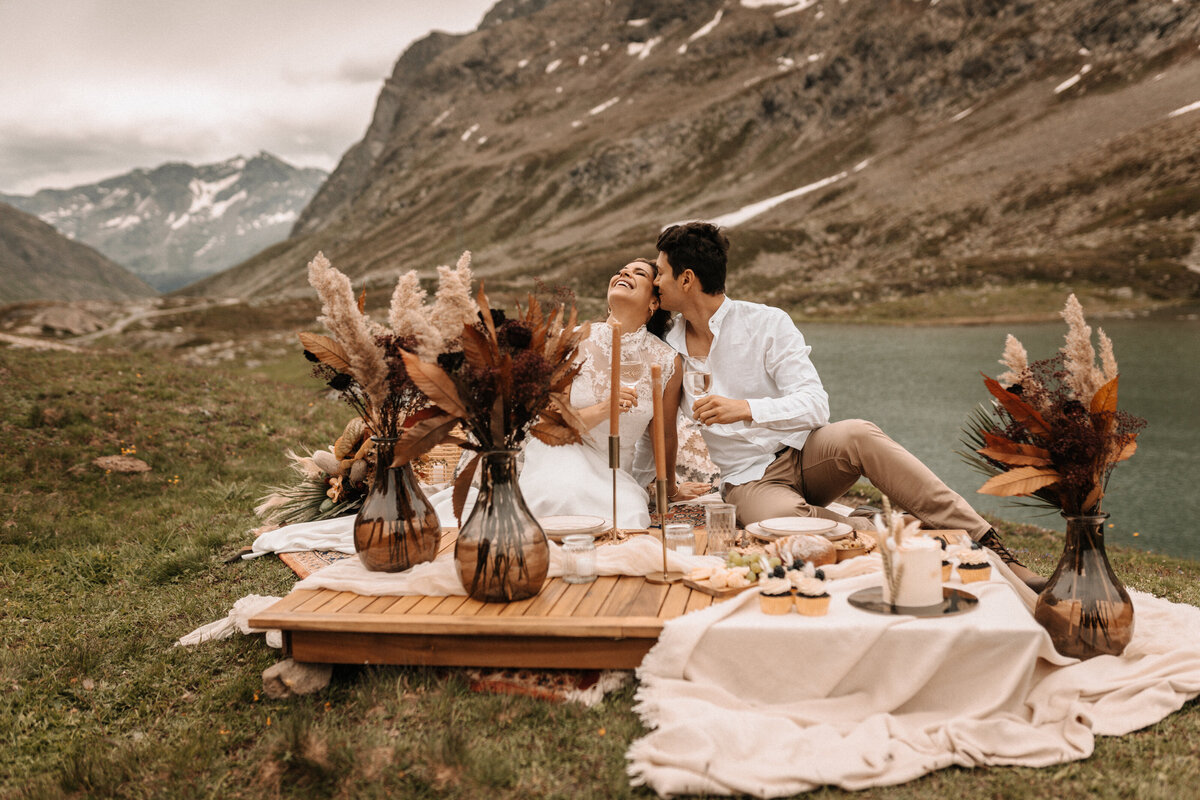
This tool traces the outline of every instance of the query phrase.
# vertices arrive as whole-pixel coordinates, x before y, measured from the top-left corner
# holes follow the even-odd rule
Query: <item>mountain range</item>
[[[30,196],[0,195],[0,200],[42,219],[71,239],[90,245],[162,292],[170,291],[234,265],[287,237],[299,214],[326,177],[325,171],[310,168],[298,169],[269,154],[261,153],[250,158],[237,157],[223,162],[196,166],[184,163],[169,163],[150,170],[140,169],[93,184],[66,189],[43,189]]]
[[[306,291],[304,264],[320,249],[360,284],[388,284],[400,270],[450,263],[467,248],[490,288],[527,288],[534,276],[597,296],[610,272],[633,255],[652,255],[658,229],[678,219],[716,219],[731,233],[731,293],[783,305],[797,314],[836,318],[883,306],[900,316],[919,316],[931,298],[966,317],[1005,305],[1059,307],[1066,286],[1115,305],[1176,303],[1200,298],[1200,151],[1200,4],[1165,2],[938,0],[501,0],[472,34],[432,33],[403,52],[380,93],[370,127],[301,213],[288,240],[187,289],[186,293],[247,296]]]
[[[68,301],[81,299],[122,301],[158,295],[154,289],[122,267],[88,246],[70,240],[45,222],[0,202],[0,305],[30,300],[52,299]]]

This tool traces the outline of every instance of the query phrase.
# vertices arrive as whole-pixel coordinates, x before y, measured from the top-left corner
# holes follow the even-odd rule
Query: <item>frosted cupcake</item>
[[[781,577],[769,577],[760,581],[760,608],[764,613],[776,615],[788,613],[792,606],[792,585],[788,579]]]
[[[958,574],[963,584],[988,580],[991,575],[991,567],[983,550],[978,543],[973,542],[970,549],[962,551],[958,557]]]
[[[810,616],[822,616],[826,614],[830,603],[830,596],[826,590],[826,583],[823,572],[817,570],[814,574],[798,573],[792,573],[790,578],[795,591],[795,604],[798,612],[803,615]]]

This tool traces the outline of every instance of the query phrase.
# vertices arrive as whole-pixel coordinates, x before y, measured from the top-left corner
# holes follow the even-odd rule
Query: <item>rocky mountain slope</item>
[[[0,305],[19,301],[49,299],[66,300],[91,299],[120,301],[153,296],[158,293],[143,281],[92,248],[69,239],[47,224],[4,203],[0,203]]]
[[[251,158],[238,157],[224,162],[198,166],[175,162],[150,170],[138,170],[93,184],[64,190],[44,189],[29,197],[0,195],[1,199],[53,225],[65,235],[94,247],[162,291],[168,291],[222,270],[287,237],[301,209],[307,204],[327,174],[319,169],[297,169],[269,154],[261,153]]]
[[[1174,2],[861,0],[503,0],[470,35],[431,34],[405,51],[381,92],[372,123],[301,215],[290,239],[187,291],[247,296],[306,289],[304,265],[318,249],[361,283],[386,283],[404,268],[430,269],[469,247],[491,287],[529,288],[533,275],[596,296],[604,276],[633,254],[650,254],[660,226],[686,218],[716,219],[728,227],[733,242],[730,293],[782,304],[801,316],[970,317],[1058,308],[1066,287],[1092,298],[1091,308],[1163,304],[1200,299],[1200,4]]]

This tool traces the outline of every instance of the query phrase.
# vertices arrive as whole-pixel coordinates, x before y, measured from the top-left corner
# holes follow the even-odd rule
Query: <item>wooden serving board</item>
[[[682,580],[683,585],[711,596],[718,599],[726,599],[734,596],[748,589],[754,588],[757,584],[753,583],[743,587],[735,588],[716,588],[706,581],[695,581],[685,578]]]

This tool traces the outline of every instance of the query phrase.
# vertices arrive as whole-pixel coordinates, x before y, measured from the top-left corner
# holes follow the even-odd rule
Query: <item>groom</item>
[[[965,529],[977,542],[995,551],[1024,583],[1039,592],[1046,581],[1018,562],[1002,543],[993,528],[919,460],[868,421],[853,419],[830,423],[828,397],[809,356],[810,348],[787,314],[778,308],[728,298],[725,294],[727,239],[713,223],[691,222],[666,228],[658,238],[657,283],[663,309],[680,312],[685,324],[672,327],[665,339],[686,359],[705,359],[713,380],[710,393],[698,398],[685,391],[680,407],[691,408],[714,463],[721,469],[721,495],[735,505],[742,525],[779,516],[819,516],[863,527],[863,517],[844,518],[824,508],[864,476],[899,506],[936,529]]]

